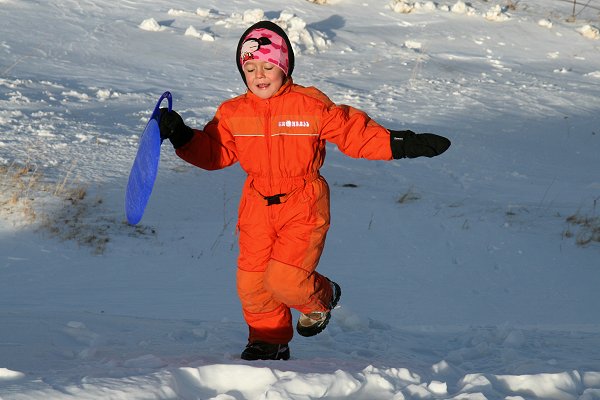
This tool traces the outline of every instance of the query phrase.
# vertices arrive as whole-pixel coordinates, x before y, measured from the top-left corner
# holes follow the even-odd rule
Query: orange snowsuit
[[[328,184],[318,172],[324,161],[326,140],[335,144],[344,153],[352,157],[385,160],[392,159],[389,131],[371,120],[365,113],[348,106],[336,105],[317,89],[296,85],[289,79],[275,95],[268,99],[262,99],[249,92],[222,103],[213,119],[201,131],[195,130],[192,140],[176,150],[178,156],[190,163],[207,170],[221,169],[238,162],[247,174],[240,202],[238,220],[240,254],[238,261],[237,286],[245,320],[249,326],[249,340],[283,344],[291,341],[293,330],[290,307],[305,313],[328,310],[332,295],[332,289],[327,279],[315,271],[322,252],[330,221]]]

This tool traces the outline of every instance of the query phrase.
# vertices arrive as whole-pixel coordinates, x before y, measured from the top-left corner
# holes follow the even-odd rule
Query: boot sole
[[[297,332],[302,336],[307,337],[311,337],[316,335],[320,333],[325,329],[328,324],[331,317],[331,312],[337,305],[341,296],[341,289],[339,285],[335,282],[331,281],[334,286],[334,292],[336,295],[331,304],[331,310],[327,315],[324,321],[309,327],[304,327],[297,323],[296,328]]]

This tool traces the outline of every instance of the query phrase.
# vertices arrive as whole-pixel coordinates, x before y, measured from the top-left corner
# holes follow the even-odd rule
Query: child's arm
[[[181,117],[177,112],[161,109],[160,129],[161,133],[161,139],[169,139],[176,151],[177,155],[186,161],[201,168],[209,170],[214,170],[224,168],[237,162],[236,147],[232,136],[224,126],[219,123],[220,119],[218,113],[205,127],[203,131],[190,128],[183,121]]]
[[[321,138],[336,144],[343,153],[354,158],[363,158],[375,160],[391,160],[393,155],[390,146],[390,136],[388,130],[378,124],[365,113],[352,107],[344,105],[336,105],[331,103],[324,114],[323,123],[321,131]]]
[[[431,157],[439,155],[448,149],[451,143],[447,138],[431,133],[416,134],[411,131],[400,131],[388,130],[371,119],[366,113],[349,106],[330,103],[325,115],[321,132],[322,138],[336,144],[343,153],[356,158],[379,159],[383,160],[421,157],[419,156]]]

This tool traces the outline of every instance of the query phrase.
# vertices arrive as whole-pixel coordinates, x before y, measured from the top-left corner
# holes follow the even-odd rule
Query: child
[[[301,313],[295,328],[300,335],[313,336],[325,329],[341,294],[339,285],[315,271],[322,252],[330,220],[328,184],[318,172],[324,161],[326,140],[335,144],[344,153],[352,157],[376,160],[438,156],[450,146],[449,139],[429,133],[416,134],[411,131],[391,131],[377,124],[363,112],[349,106],[334,104],[316,88],[294,84],[291,77],[294,67],[294,54],[288,36],[279,26],[269,21],[261,21],[248,28],[241,37],[236,50],[236,64],[248,89],[246,93],[222,103],[211,121],[201,130],[189,128],[175,111],[161,110],[160,127],[161,137],[170,139],[178,156],[190,163],[207,170],[221,169],[238,162],[247,174],[240,202],[238,220],[240,254],[238,259],[237,286],[244,317],[249,327],[249,342],[240,357],[245,360],[290,359],[288,344],[294,335],[290,307]]]

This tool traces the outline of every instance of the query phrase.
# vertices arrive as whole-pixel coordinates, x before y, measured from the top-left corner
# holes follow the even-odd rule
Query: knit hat
[[[294,66],[294,55],[292,47],[288,37],[282,28],[276,24],[270,21],[260,21],[248,28],[241,37],[238,44],[236,52],[236,62],[240,73],[245,83],[246,81],[243,69],[243,65],[250,60],[257,60],[269,62],[279,67],[287,77],[291,76]]]

